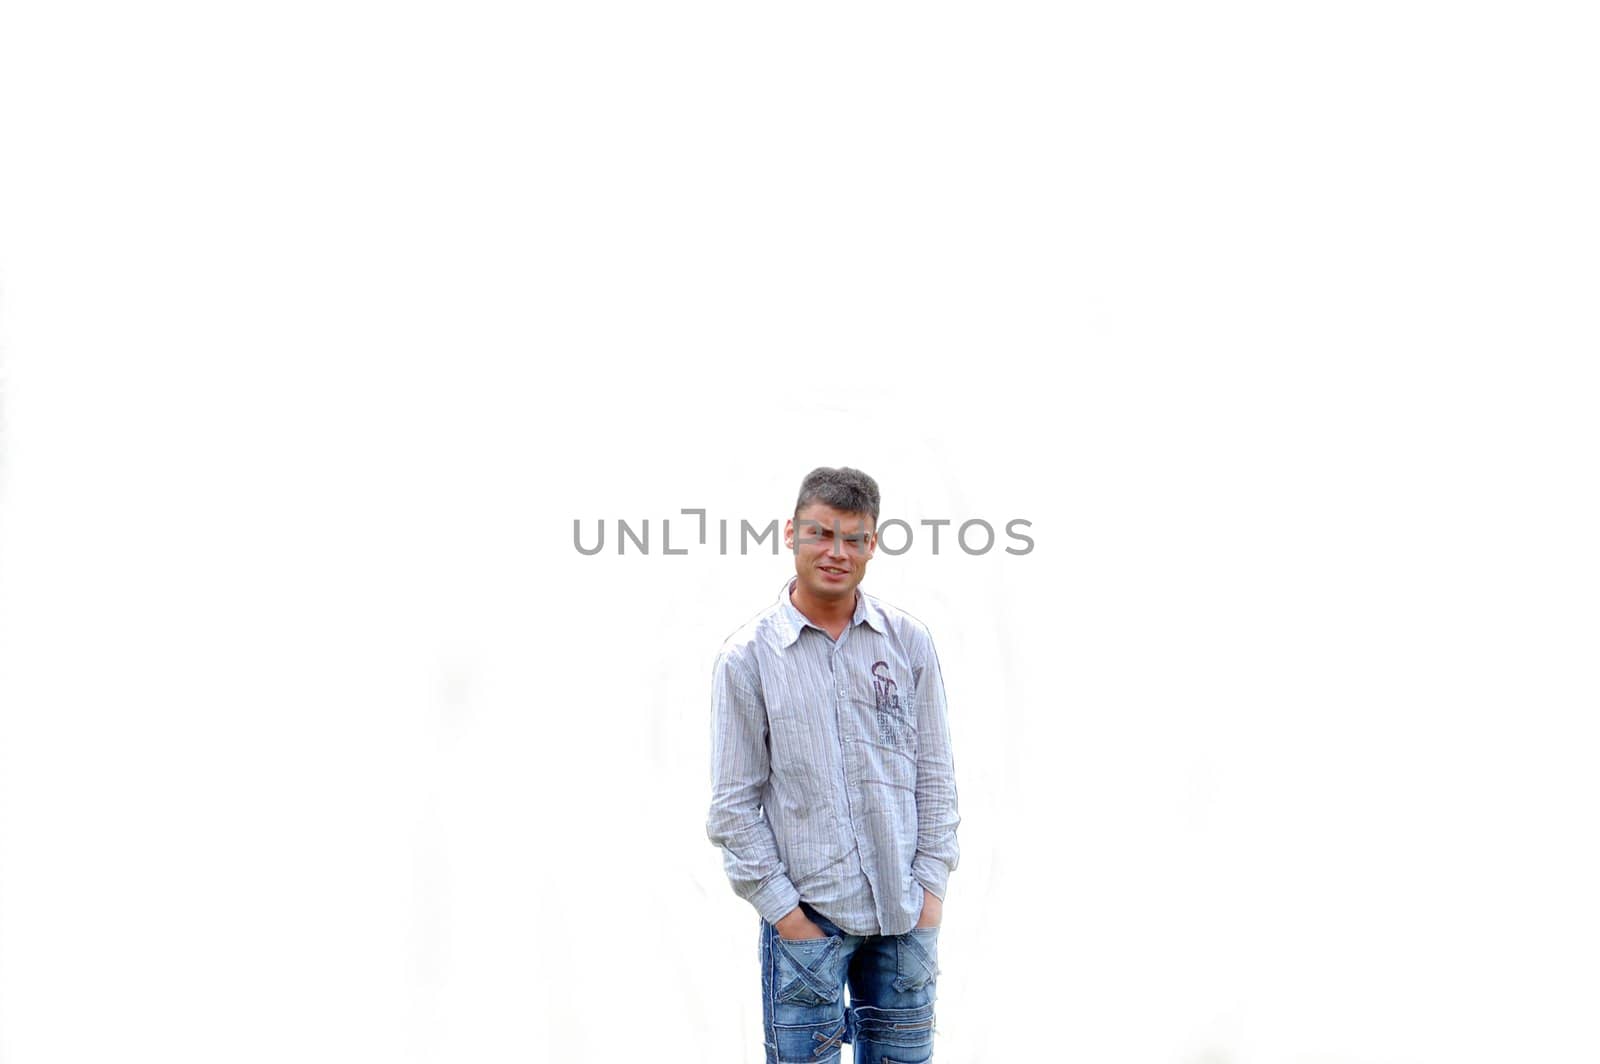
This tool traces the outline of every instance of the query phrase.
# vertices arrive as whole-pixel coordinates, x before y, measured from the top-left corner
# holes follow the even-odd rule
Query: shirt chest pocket
[[[824,697],[802,699],[792,697],[781,700],[769,700],[767,707],[770,768],[774,776],[812,788],[823,786],[838,759],[839,735],[833,703]]]
[[[917,748],[916,716],[913,697],[905,695],[896,703],[877,703],[873,706],[871,715],[876,731],[876,741],[891,749],[914,756]]]
[[[918,747],[916,701],[912,691],[897,684],[891,687],[880,682],[868,688],[865,698],[855,698],[854,724],[860,740],[852,747],[858,778],[863,786],[866,811],[891,815],[899,821],[909,816],[914,826],[913,797],[917,780],[916,762]]]
[[[895,669],[881,660],[873,665],[860,700],[864,729],[870,740],[894,751],[914,756],[917,748],[917,728],[916,697],[908,676],[903,669]]]

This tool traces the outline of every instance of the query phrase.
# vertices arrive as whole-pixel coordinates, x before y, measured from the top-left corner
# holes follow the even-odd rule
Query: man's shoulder
[[[772,641],[775,637],[777,626],[783,622],[782,603],[774,603],[747,620],[725,639],[717,655],[718,666],[731,662],[753,671],[754,659],[759,647]]]
[[[862,591],[869,608],[876,610],[890,634],[917,645],[931,647],[932,643],[931,629],[922,620],[905,610],[869,593]]]

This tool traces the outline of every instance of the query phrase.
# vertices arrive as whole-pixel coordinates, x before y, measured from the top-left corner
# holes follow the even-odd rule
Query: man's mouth
[[[836,567],[823,566],[819,567],[823,572],[835,575],[847,575],[847,571]]]

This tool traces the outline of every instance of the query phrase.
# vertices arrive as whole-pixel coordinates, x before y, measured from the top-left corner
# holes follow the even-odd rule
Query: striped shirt
[[[849,934],[902,934],[917,924],[926,891],[943,900],[949,873],[957,866],[957,797],[942,677],[931,637],[923,623],[858,589],[854,616],[837,641],[801,614],[790,601],[791,577],[776,603],[728,638],[713,667],[712,796],[706,834],[723,852],[725,869],[735,892],[774,924],[803,899]]]

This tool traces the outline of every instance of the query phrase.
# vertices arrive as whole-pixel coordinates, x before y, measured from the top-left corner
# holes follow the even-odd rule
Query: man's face
[[[811,502],[785,524],[785,544],[793,550],[800,586],[817,599],[834,600],[849,597],[853,600],[855,590],[865,575],[867,564],[875,552],[875,531],[873,519],[868,514],[840,511],[820,502]]]

